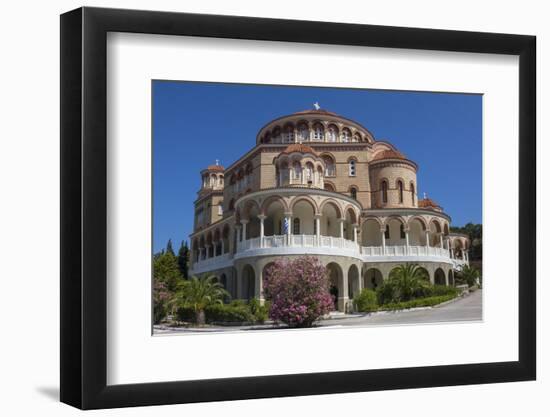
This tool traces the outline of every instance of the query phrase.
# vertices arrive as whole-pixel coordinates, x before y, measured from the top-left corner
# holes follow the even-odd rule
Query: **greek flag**
[[[290,225],[289,219],[285,217],[283,220],[282,225],[282,234],[285,235],[288,233]]]

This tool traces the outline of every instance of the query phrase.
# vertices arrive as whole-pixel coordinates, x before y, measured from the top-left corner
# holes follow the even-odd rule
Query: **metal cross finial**
[[[215,165],[218,166],[219,165],[219,161],[217,158],[215,161]]]
[[[312,105],[314,105],[315,110],[320,110],[321,107],[320,106],[318,102],[316,102]]]
[[[425,191],[423,194],[423,198],[426,199],[427,197],[427,195]]]

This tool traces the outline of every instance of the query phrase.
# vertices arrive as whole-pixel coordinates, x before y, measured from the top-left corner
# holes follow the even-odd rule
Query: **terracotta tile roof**
[[[421,208],[442,208],[436,202],[428,198],[425,198],[418,201],[418,207]]]
[[[225,171],[225,168],[221,165],[209,165],[207,168],[207,170],[212,171],[216,171],[221,172]]]
[[[302,144],[303,143],[293,143],[295,144],[291,144],[281,153],[283,153],[287,154],[295,152],[304,153],[311,153],[309,154],[317,155],[314,150],[310,146]]]
[[[401,159],[406,160],[407,158],[401,152],[394,150],[385,150],[375,154],[372,160],[374,161],[378,160],[389,159]]]

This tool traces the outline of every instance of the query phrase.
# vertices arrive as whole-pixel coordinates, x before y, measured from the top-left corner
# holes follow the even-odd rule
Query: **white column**
[[[353,239],[356,244],[357,242],[357,224],[354,224],[353,227]]]
[[[404,229],[406,244],[406,253],[409,254],[410,241],[409,240],[409,229],[407,228],[405,229]]]
[[[343,219],[339,219],[340,223],[340,238],[344,239],[344,222],[345,220]]]
[[[447,239],[447,247],[448,245],[447,250],[448,248],[450,258],[453,259],[453,254],[451,246],[451,242],[450,239]]]
[[[285,214],[285,220],[286,218],[288,223],[287,234],[287,245],[290,246],[291,246],[292,240],[291,233],[292,235],[292,218],[291,214]]]
[[[246,233],[248,220],[243,220],[245,219],[241,220],[242,227],[241,236],[241,240],[246,240]]]
[[[317,246],[319,246],[321,245],[320,238],[320,215],[316,215],[315,218],[316,230],[316,234]]]
[[[461,256],[463,261],[465,261],[465,252],[463,248],[461,251]]]
[[[469,256],[468,251],[465,252],[466,258],[466,262],[469,262]]]
[[[385,231],[386,230],[385,228],[381,228],[382,242],[382,254],[385,254],[386,252],[386,248]]]
[[[201,262],[199,261],[203,260],[203,254],[204,248],[199,248],[199,254],[197,262]]]
[[[426,247],[430,247],[429,234],[429,230],[426,230],[425,233],[426,243]]]
[[[443,240],[443,235],[442,233],[439,235],[440,239],[440,246],[443,250],[444,247]]]
[[[222,237],[221,242],[221,254],[223,255],[225,250],[224,245],[224,240]]]
[[[264,245],[264,221],[266,217],[265,215],[258,215],[258,217],[260,221],[260,247],[262,248]]]

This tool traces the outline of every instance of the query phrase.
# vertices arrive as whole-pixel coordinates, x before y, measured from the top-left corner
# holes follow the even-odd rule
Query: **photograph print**
[[[482,320],[482,94],[429,92],[152,80],[153,212],[152,333],[156,335],[336,328],[470,322]]]

